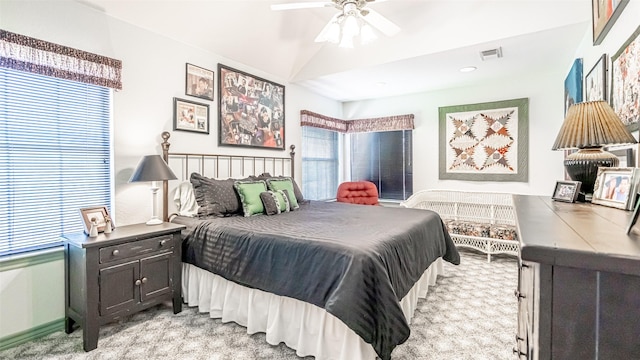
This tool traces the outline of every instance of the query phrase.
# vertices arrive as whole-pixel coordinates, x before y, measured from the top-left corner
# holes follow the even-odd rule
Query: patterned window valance
[[[374,132],[386,131],[409,130],[414,129],[414,115],[411,114],[366,119],[346,120],[338,119],[311,112],[306,110],[301,110],[301,126],[307,126],[316,127],[343,133]]]
[[[117,89],[122,89],[121,75],[122,61],[72,48],[17,34],[0,29],[0,66],[17,70],[24,71],[86,83]]]

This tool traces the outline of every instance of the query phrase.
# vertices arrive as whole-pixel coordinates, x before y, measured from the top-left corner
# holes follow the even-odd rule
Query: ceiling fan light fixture
[[[350,14],[346,14],[344,21],[343,19],[342,33],[343,37],[348,37],[352,38],[360,33],[360,24],[359,26],[358,21],[355,16],[356,15]]]
[[[364,23],[360,30],[360,35],[361,43],[364,45],[368,44],[376,40],[378,38],[377,37],[373,29],[369,24],[365,23]]]
[[[342,48],[354,48],[354,46],[353,37],[347,36],[343,36],[338,46]]]
[[[330,42],[331,43],[338,44],[340,41],[340,24],[336,21],[332,22],[328,29],[326,36],[326,41]]]

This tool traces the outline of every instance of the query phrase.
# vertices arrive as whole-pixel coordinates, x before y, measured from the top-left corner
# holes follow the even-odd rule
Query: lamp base
[[[616,167],[619,163],[619,159],[613,154],[602,150],[602,147],[596,147],[592,148],[583,148],[571,154],[565,159],[564,164],[566,170],[569,176],[572,180],[581,182],[580,193],[585,195],[585,201],[590,202],[593,193],[598,171],[598,167]]]
[[[158,225],[163,223],[163,221],[157,218],[153,218],[145,223],[147,224],[145,225]]]

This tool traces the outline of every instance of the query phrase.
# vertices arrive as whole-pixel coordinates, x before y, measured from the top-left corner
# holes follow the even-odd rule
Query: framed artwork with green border
[[[524,182],[528,181],[528,120],[529,113],[528,98],[463,105],[439,107],[439,179],[446,179],[480,181],[505,181]]]

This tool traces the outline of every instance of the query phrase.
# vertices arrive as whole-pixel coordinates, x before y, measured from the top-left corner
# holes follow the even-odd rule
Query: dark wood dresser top
[[[522,195],[514,195],[514,202],[521,243],[521,259],[540,263],[634,275],[640,276],[640,224],[635,226],[630,233],[626,235],[626,229],[633,212],[589,203],[569,203],[552,201],[551,197]]]

